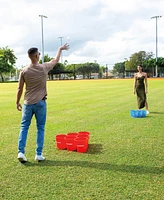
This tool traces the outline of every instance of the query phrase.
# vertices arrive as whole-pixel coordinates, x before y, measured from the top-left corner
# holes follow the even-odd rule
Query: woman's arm
[[[136,91],[136,72],[134,75],[134,87],[133,92],[135,95]]]
[[[147,77],[147,73],[145,73],[145,92],[147,95],[148,91],[148,84]]]

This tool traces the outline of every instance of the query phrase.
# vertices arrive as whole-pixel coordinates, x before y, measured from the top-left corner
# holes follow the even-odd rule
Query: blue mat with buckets
[[[136,118],[141,118],[146,117],[146,110],[130,110],[130,113],[131,117]]]

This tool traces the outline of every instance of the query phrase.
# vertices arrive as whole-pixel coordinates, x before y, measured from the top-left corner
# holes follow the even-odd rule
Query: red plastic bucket
[[[78,132],[78,136],[87,136],[89,139],[90,135],[90,132]]]
[[[75,151],[77,148],[76,144],[74,143],[66,143],[67,150],[70,151]]]
[[[65,140],[66,134],[60,134],[56,135],[56,144],[57,148],[63,150],[61,149],[66,149],[66,141]]]
[[[87,151],[87,147],[86,149],[85,145],[77,145],[77,152],[82,153],[88,152]]]
[[[89,139],[89,135],[85,134],[87,135],[83,134],[85,135],[79,135],[75,138],[85,138]]]
[[[69,136],[68,134],[65,138],[67,149],[67,150],[71,151],[75,151],[77,148],[75,140],[76,136],[77,135],[71,134]]]
[[[72,135],[73,136],[77,136],[79,134],[75,132],[71,132],[67,134],[67,136]]]
[[[56,135],[56,141],[64,141],[66,136],[66,134],[60,134]]]
[[[56,145],[58,149],[63,150],[67,148],[66,143],[58,142],[56,140]]]
[[[87,135],[85,134],[90,135],[90,132],[85,131],[81,131],[77,133],[79,134],[77,135],[84,135],[82,134]]]
[[[74,142],[76,137],[75,135],[66,135],[65,139],[66,143],[69,142]]]
[[[76,138],[76,139],[81,140],[86,140],[88,146],[89,140],[89,136],[87,135],[78,135]]]
[[[88,138],[84,137],[79,137],[81,138],[77,137],[75,140],[77,146],[80,145],[84,145],[85,148],[88,148]]]

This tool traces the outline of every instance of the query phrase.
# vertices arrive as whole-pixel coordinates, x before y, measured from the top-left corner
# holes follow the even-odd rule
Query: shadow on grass
[[[150,114],[164,114],[164,112],[150,112]]]
[[[164,168],[155,167],[136,165],[119,165],[107,163],[103,163],[87,161],[67,161],[49,160],[44,160],[46,161],[38,162],[29,162],[29,161],[23,164],[24,166],[29,167],[35,166],[42,167],[46,167],[44,166],[51,167],[76,167],[89,168],[93,168],[101,170],[118,171],[120,172],[140,174],[163,174],[164,172]],[[102,144],[89,144],[89,148],[88,149],[87,154],[98,154],[102,152],[103,148]]]
[[[75,167],[88,168],[92,168],[101,170],[116,171],[127,173],[142,174],[163,174],[164,172],[164,168],[154,167],[138,165],[119,165],[107,163],[103,163],[87,161],[67,161],[49,160],[44,160],[46,161],[31,163],[33,162],[27,162],[24,164],[23,165],[27,167],[37,166],[40,167],[46,167],[44,166],[51,167]]]
[[[98,154],[102,153],[103,147],[103,145],[101,144],[89,144],[89,148],[88,149],[87,154]]]

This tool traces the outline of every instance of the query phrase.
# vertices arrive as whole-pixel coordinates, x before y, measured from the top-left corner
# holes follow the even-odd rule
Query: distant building
[[[99,73],[91,73],[91,79],[98,79],[99,77]]]
[[[107,72],[103,73],[103,78],[109,77],[109,78],[113,77],[113,74],[110,72],[105,73]]]

